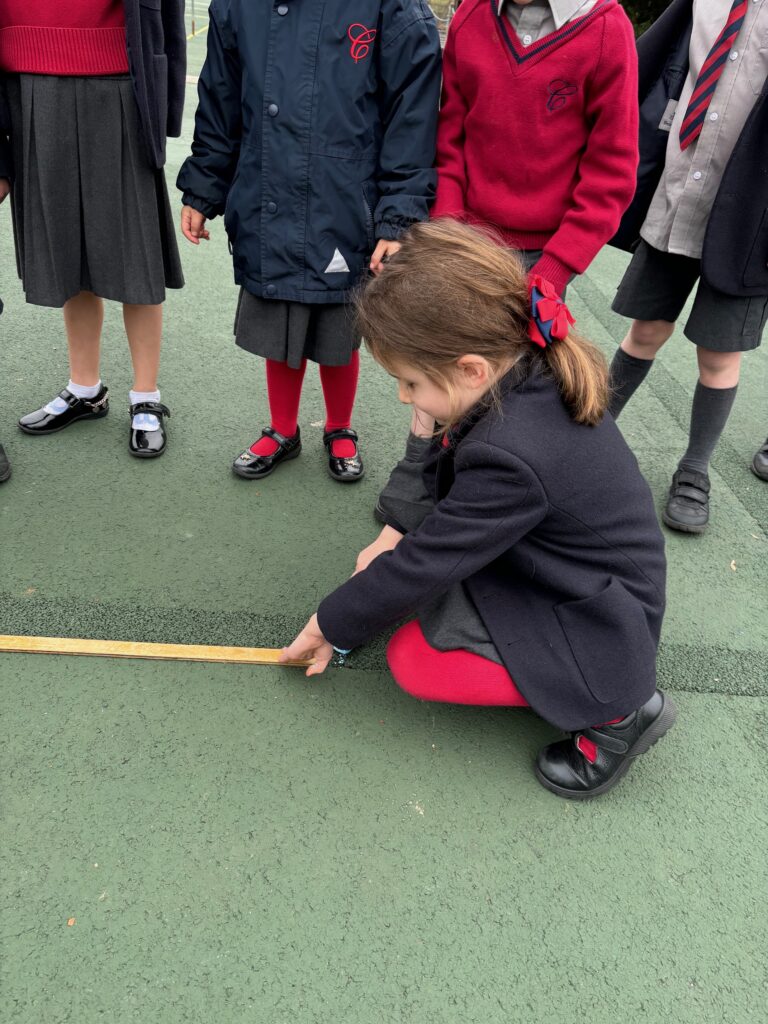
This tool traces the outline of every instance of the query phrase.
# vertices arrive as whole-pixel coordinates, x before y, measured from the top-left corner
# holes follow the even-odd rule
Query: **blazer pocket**
[[[630,595],[620,582],[612,576],[605,589],[594,596],[561,604],[554,609],[574,659],[587,687],[597,701],[608,704],[616,701],[622,694],[642,690],[655,679],[656,644],[649,631],[645,614],[640,603]]]

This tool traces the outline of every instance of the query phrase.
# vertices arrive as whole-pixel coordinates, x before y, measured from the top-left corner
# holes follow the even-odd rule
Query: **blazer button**
[[[265,289],[267,296],[274,296],[277,290],[276,286],[270,283]]]
[[[272,118],[278,115],[279,109],[278,104],[273,103],[268,106],[268,113]]]
[[[271,215],[277,212],[278,208],[276,202],[270,201],[267,205],[267,210]]]
[[[288,6],[285,4],[280,4],[277,8],[277,13],[281,16],[287,15],[288,11]]]

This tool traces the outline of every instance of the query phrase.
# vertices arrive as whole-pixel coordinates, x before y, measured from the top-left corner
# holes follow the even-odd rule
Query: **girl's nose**
[[[412,404],[412,401],[408,393],[407,389],[404,385],[400,384],[398,387],[398,398],[401,403],[408,405]]]

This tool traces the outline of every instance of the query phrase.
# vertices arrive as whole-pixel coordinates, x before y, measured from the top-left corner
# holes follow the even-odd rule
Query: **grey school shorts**
[[[768,296],[750,297],[730,296],[715,290],[701,278],[701,260],[660,251],[641,240],[622,279],[612,306],[615,312],[632,319],[677,321],[690,294],[697,284],[693,306],[684,329],[685,336],[697,345],[710,350],[722,352],[747,351],[759,347],[768,315]]]

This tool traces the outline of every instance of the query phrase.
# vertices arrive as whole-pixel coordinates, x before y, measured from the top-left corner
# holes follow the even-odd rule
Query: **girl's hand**
[[[305,672],[308,677],[324,672],[332,658],[334,651],[332,645],[327,642],[319,627],[316,613],[309,621],[290,646],[283,648],[279,663],[294,661],[308,660],[314,657],[315,661]]]
[[[394,255],[401,249],[401,242],[380,239],[372,255],[370,266],[370,270],[376,275],[380,274],[389,258]]]
[[[10,192],[10,183],[9,179],[5,178],[0,178],[0,203],[3,202]]]
[[[393,550],[403,538],[403,534],[388,525],[383,528],[374,542],[362,550],[358,556],[354,575],[363,571],[382,553]]]
[[[207,218],[201,213],[192,207],[184,205],[182,209],[181,218],[181,229],[184,236],[195,245],[199,244],[200,239],[208,240],[210,236],[208,231],[204,227]]]

